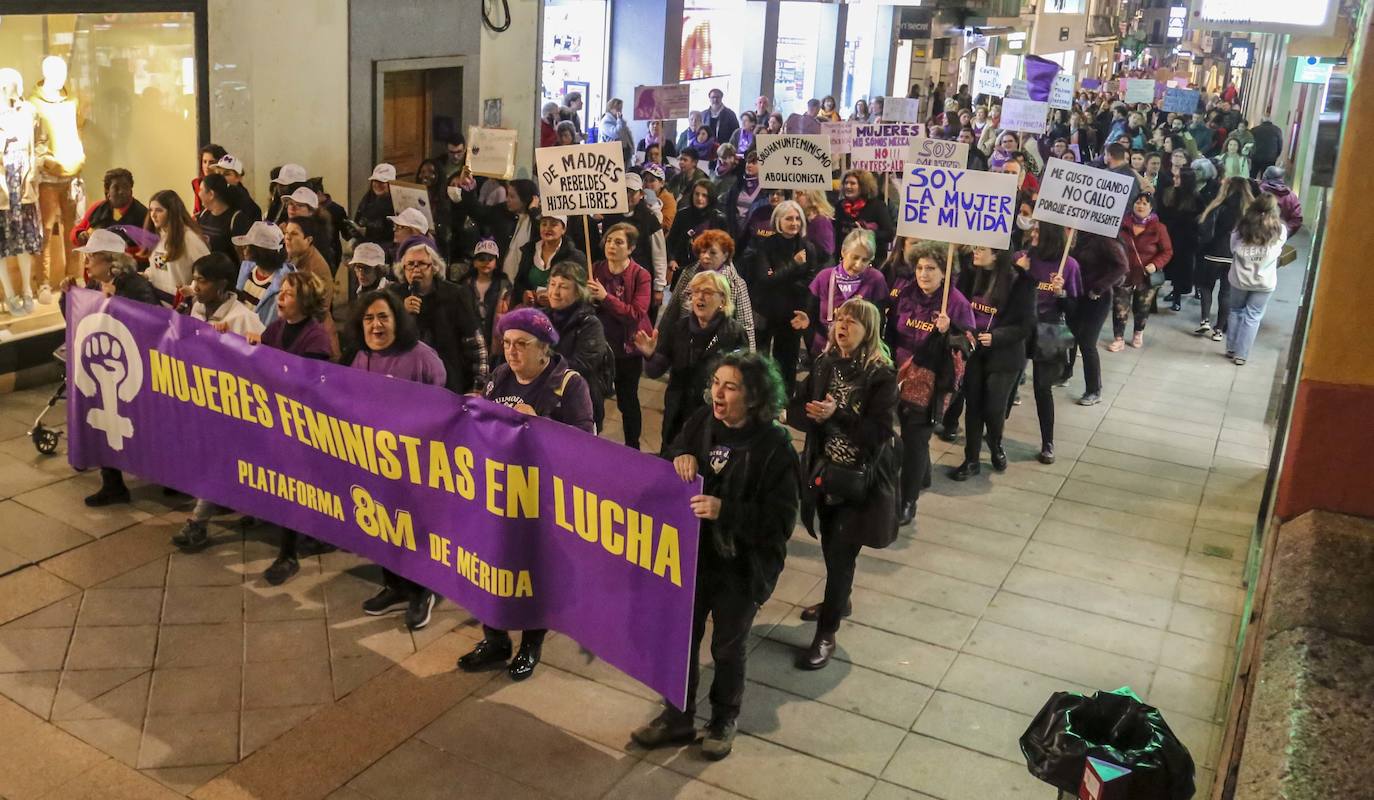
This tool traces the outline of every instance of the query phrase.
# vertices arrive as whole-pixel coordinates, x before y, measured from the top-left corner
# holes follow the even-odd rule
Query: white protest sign
[[[1119,233],[1129,198],[1135,183],[1134,179],[1112,172],[1079,164],[1062,159],[1051,158],[1046,165],[1033,218],[1070,228],[1115,238]]]
[[[955,141],[927,138],[912,138],[904,162],[904,169],[909,169],[914,166],[943,167],[964,170],[967,166],[969,145]]]
[[[981,94],[998,97],[1002,97],[1005,91],[1005,85],[1001,70],[995,66],[984,66],[978,68],[975,74],[973,92],[975,96]]]
[[[1073,73],[1060,70],[1056,75],[1050,91],[1049,102],[1051,108],[1067,110],[1071,109],[1073,105],[1075,80]]]
[[[1048,101],[1038,101],[1008,98],[1002,102],[1000,124],[1003,130],[1026,132],[1041,134],[1045,131],[1049,105]]]
[[[1009,247],[1017,192],[1017,175],[914,165],[905,170],[897,227],[897,234],[935,241],[1005,249]]]
[[[470,126],[468,132],[468,143],[469,153],[467,163],[473,174],[509,180],[514,177],[517,142],[517,131],[512,129],[488,128]]]
[[[1200,98],[1200,91],[1177,88],[1168,88],[1165,92],[1162,103],[1162,110],[1169,113],[1180,113],[1191,114],[1196,112],[1199,106]]]
[[[1027,100],[1031,98],[1029,91],[1030,86],[1028,80],[1016,78],[1011,81],[1006,93],[1007,98]]]
[[[851,152],[855,135],[855,123],[847,121],[837,122],[821,123],[822,131],[829,137],[830,145],[830,152],[835,155],[843,155]]]
[[[758,134],[759,186],[766,189],[827,190],[831,188],[833,165],[828,134],[812,135],[789,134],[781,135]]]
[[[1153,103],[1155,96],[1155,81],[1151,79],[1123,79],[1124,87],[1124,101],[1131,104],[1138,103]]]
[[[427,188],[420,184],[397,181],[393,181],[388,184],[395,214],[399,215],[409,208],[416,208],[422,212],[429,223],[430,231],[434,231],[434,218]]]
[[[622,148],[618,141],[594,144],[536,148],[536,160],[542,212],[569,215],[604,213],[629,213]]]
[[[687,84],[671,84],[667,85],[637,86],[634,90],[634,103],[633,120],[664,120],[686,118],[690,112],[690,96],[691,86]]]
[[[912,138],[921,138],[926,134],[922,125],[911,123],[881,123],[877,124],[856,124],[851,155],[850,167],[878,173],[900,172],[906,152]]]
[[[882,117],[884,121],[899,122],[910,122],[915,123],[920,122],[920,99],[897,97],[886,97],[884,101],[884,109]]]

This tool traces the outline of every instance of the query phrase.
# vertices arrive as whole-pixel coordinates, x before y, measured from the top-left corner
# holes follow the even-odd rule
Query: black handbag
[[[873,481],[872,465],[868,463],[856,468],[840,465],[826,458],[820,458],[813,469],[811,477],[811,487],[826,498],[828,503],[834,505],[844,503],[861,503],[867,498]]]
[[[1033,359],[1039,362],[1056,362],[1066,359],[1066,355],[1075,343],[1075,338],[1061,313],[1056,320],[1047,322],[1043,321],[1037,323]]]

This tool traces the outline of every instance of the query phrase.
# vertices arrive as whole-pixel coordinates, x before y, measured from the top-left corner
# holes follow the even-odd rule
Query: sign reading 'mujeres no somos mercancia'
[[[831,187],[833,163],[830,147],[830,135],[790,134],[781,135],[759,134],[758,141],[760,187],[765,188],[794,189],[801,190],[818,189],[825,190]]]

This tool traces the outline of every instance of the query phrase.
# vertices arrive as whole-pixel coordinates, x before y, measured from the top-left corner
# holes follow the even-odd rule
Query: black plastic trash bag
[[[1142,702],[1127,686],[1112,692],[1097,691],[1092,697],[1070,692],[1056,692],[1045,704],[1019,740],[1030,774],[1076,797],[1088,756],[1130,768],[1134,772],[1130,779],[1131,800],[1188,800],[1194,796],[1194,763],[1187,749],[1174,735],[1158,710]]]

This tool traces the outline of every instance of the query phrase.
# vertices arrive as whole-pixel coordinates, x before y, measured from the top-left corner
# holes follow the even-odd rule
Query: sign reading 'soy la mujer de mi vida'
[[[683,483],[669,464],[550,420],[528,416],[487,400],[256,346],[185,315],[83,289],[67,294],[70,462],[77,468],[109,466],[337,545],[422,584],[462,606],[486,624],[505,629],[551,628],[566,633],[590,651],[682,706],[688,673],[699,526],[689,505],[701,482]]]
[[[1032,215],[1034,219],[1048,222],[1109,237],[1116,237],[1119,233],[1134,182],[1132,178],[1058,158],[1052,158],[1047,162],[1035,209]]]
[[[540,205],[542,212],[569,215],[618,213],[628,213],[628,197],[626,188],[623,150],[618,142],[536,148],[536,162],[540,191]]]
[[[826,190],[830,188],[834,166],[830,146],[830,136],[826,134],[784,134],[780,135],[760,134],[758,138],[759,174],[760,186],[764,188],[803,190],[817,189]]]
[[[1005,249],[1010,245],[1011,228],[1014,220],[1017,180],[1015,175],[917,164],[908,166],[904,172],[903,191],[897,226],[897,234],[935,241]]]

